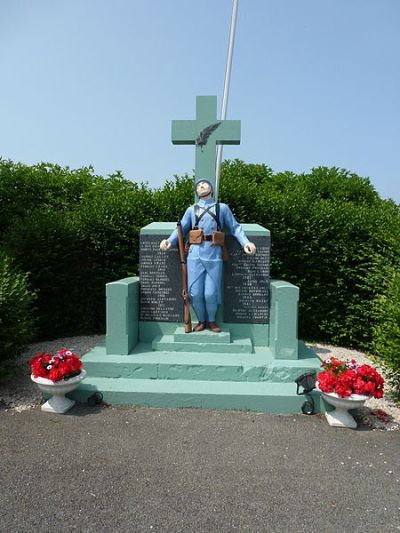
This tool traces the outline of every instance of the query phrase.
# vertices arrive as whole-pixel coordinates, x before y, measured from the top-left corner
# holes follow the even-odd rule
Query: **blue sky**
[[[194,119],[196,95],[217,95],[221,105],[232,0],[3,0],[0,4],[0,56],[2,71],[0,87],[0,156],[30,164],[44,160],[74,167],[92,164],[97,173],[106,175],[118,169],[128,178],[159,186],[177,173],[191,172],[194,165],[194,148],[190,146],[173,146],[170,140],[171,119]],[[400,0],[240,0],[228,116],[242,121],[242,143],[224,148],[224,157],[269,164],[274,170],[307,171],[314,166],[325,165],[346,168],[370,179],[382,197],[400,202],[400,86]]]

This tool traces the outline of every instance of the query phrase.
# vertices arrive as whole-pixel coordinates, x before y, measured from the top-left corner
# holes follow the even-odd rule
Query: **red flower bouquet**
[[[54,354],[47,354],[45,351],[40,353],[28,361],[31,367],[34,378],[41,377],[48,379],[54,382],[65,380],[80,374],[83,366],[81,361],[78,356],[69,350],[62,349]]]
[[[323,371],[318,376],[318,386],[321,391],[327,393],[335,393],[340,397],[344,398],[354,394],[369,396],[382,399],[384,386],[384,379],[374,368],[369,365],[358,365],[354,359],[351,362],[339,360],[333,357],[328,357],[322,364]]]

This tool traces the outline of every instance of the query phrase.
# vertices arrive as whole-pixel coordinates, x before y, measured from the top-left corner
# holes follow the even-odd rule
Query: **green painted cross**
[[[196,96],[196,120],[172,120],[172,140],[173,144],[196,144],[195,176],[195,180],[204,179],[208,179],[213,185],[215,190],[216,144],[240,144],[240,120],[229,120],[219,121],[217,118],[217,96]]]

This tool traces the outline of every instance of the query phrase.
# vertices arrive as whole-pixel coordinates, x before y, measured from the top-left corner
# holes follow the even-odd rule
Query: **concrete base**
[[[111,404],[122,404],[177,408],[189,407],[197,408],[244,410],[282,414],[300,413],[304,398],[296,395],[291,384],[273,383],[202,381],[181,380],[177,381],[161,380],[146,380],[92,378],[86,381],[73,395],[78,401],[86,401],[89,396],[98,390],[102,392],[104,401]],[[320,411],[319,395],[315,394],[314,399],[316,412]]]
[[[353,416],[345,409],[335,408],[337,409],[325,413],[326,419],[330,426],[337,427],[341,427],[354,429],[357,427],[357,423]]]
[[[268,301],[258,305],[269,305],[268,313],[261,314],[268,323],[260,319],[238,323],[227,313],[233,322],[222,321],[224,305],[222,301],[216,319],[223,331],[218,334],[207,331],[185,334],[181,322],[169,321],[167,316],[162,320],[154,320],[151,315],[140,321],[140,280],[136,277],[129,277],[107,284],[107,333],[105,346],[99,346],[82,358],[89,377],[72,396],[79,401],[84,401],[96,391],[102,392],[105,402],[116,404],[136,404],[163,407],[196,407],[222,409],[239,409],[278,413],[299,413],[306,397],[296,395],[295,379],[304,372],[320,369],[320,361],[312,351],[307,349],[297,338],[297,323],[299,288],[290,283],[279,280],[269,280]],[[175,223],[155,222],[141,229],[140,236],[156,236],[160,240],[167,237],[176,227]],[[244,224],[243,228],[249,238],[262,236],[269,240],[269,231],[257,224]],[[312,395],[316,412],[322,409],[319,392]],[[154,254],[159,253],[158,241]],[[269,261],[268,253],[263,261]]]
[[[300,413],[305,397],[297,395],[294,379],[304,372],[320,368],[320,360],[300,341],[299,346],[299,360],[278,360],[274,358],[271,350],[266,347],[253,347],[253,353],[218,352],[200,352],[196,343],[192,343],[193,351],[155,351],[151,343],[139,343],[130,355],[107,355],[105,345],[98,346],[82,358],[88,377],[70,397],[83,402],[96,391],[102,392],[105,403],[116,404],[131,404],[159,407],[193,407],[219,409],[234,409],[286,414],[291,413]],[[311,395],[314,401],[316,413],[323,409],[319,394],[316,390]],[[224,343],[220,339],[215,343],[222,347]],[[185,348],[190,344],[185,342]]]
[[[42,405],[41,408],[42,411],[47,412],[58,414],[64,414],[75,405],[75,401],[68,398],[64,396],[53,396]]]
[[[63,414],[69,410],[76,402],[66,397],[65,395],[72,392],[85,378],[87,373],[86,370],[82,369],[80,374],[69,379],[56,382],[50,380],[42,377],[35,377],[31,375],[31,380],[38,385],[44,396],[47,401],[42,405],[41,410],[45,412]]]
[[[341,427],[356,429],[357,423],[353,416],[347,411],[362,407],[364,404],[370,397],[368,396],[353,394],[351,396],[344,398],[339,397],[336,393],[326,393],[321,391],[321,395],[324,402],[327,402],[330,406],[336,409],[326,411],[325,416],[330,426]]]

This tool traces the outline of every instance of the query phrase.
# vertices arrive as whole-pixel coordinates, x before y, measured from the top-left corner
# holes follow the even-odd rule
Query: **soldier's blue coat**
[[[223,260],[221,247],[212,245],[211,241],[205,241],[199,245],[191,245],[187,259],[188,271],[188,284],[191,300],[200,321],[205,319],[199,316],[195,303],[200,298],[204,298],[204,285],[195,282],[202,276],[205,278],[204,273],[208,274],[212,279],[216,288],[216,293],[214,296],[218,305],[221,301],[221,280]],[[242,247],[249,242],[241,226],[236,220],[228,205],[220,202],[220,208],[219,219],[221,230],[225,229],[229,229],[230,233],[236,238]],[[186,211],[181,221],[184,237],[195,225],[195,206],[191,205]],[[217,230],[217,225],[215,220],[210,214],[206,213],[201,219],[198,225],[199,229],[203,230],[204,235],[211,235],[213,231]],[[213,205],[212,211],[215,213],[215,207],[216,203],[214,199],[204,200],[200,199],[196,205],[208,208]],[[167,240],[173,245],[176,245],[178,240],[176,229]],[[209,317],[210,322],[215,319]]]

